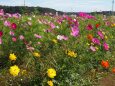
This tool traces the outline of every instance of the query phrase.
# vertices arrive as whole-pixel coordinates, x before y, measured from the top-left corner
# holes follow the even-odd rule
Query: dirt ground
[[[99,86],[115,86],[115,74],[110,74],[100,80],[99,81]]]

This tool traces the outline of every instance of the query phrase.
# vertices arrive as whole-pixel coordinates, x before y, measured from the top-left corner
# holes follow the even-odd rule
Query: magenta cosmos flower
[[[79,28],[77,26],[73,26],[71,29],[71,35],[75,37],[78,36],[79,32]]]
[[[3,35],[3,32],[1,30],[0,33],[0,39]]]
[[[101,39],[104,39],[104,35],[103,35],[102,31],[99,31],[97,32]]]
[[[100,40],[97,38],[93,38],[92,41],[94,44],[100,45]]]
[[[11,24],[11,29],[15,30],[17,27],[18,26],[14,23]]]
[[[103,44],[103,48],[107,51],[109,50],[109,46],[105,41]]]
[[[88,30],[92,30],[93,28],[94,27],[90,24],[88,24],[86,28]]]

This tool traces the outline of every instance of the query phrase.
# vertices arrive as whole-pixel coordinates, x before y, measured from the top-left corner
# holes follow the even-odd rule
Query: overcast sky
[[[60,11],[69,12],[74,12],[72,11],[77,12],[84,12],[99,11],[110,11],[112,8],[112,0],[25,0],[26,1],[26,5],[29,6],[38,6],[52,8]],[[0,5],[16,6],[20,6],[24,5],[24,0],[4,0],[0,0]],[[114,8],[115,10],[115,5]]]

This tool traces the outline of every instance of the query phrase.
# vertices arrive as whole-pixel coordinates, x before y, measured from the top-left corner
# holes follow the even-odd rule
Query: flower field
[[[69,15],[55,15],[47,13],[43,15],[22,15],[18,13],[11,14],[9,13],[5,13],[3,9],[0,9],[0,82],[1,86],[99,86],[98,81],[102,78],[110,74],[115,74],[115,18],[111,16],[99,15],[92,16],[92,15],[81,12],[77,15],[67,16]]]

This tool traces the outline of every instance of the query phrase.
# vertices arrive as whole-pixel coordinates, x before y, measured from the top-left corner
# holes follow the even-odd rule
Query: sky
[[[25,0],[25,5],[28,6],[37,6],[51,8],[55,9],[59,11],[68,12],[85,12],[100,11],[110,11],[112,8],[112,0]],[[0,5],[16,6],[23,6],[24,4],[24,0],[0,0]],[[115,10],[115,5],[114,8]]]

